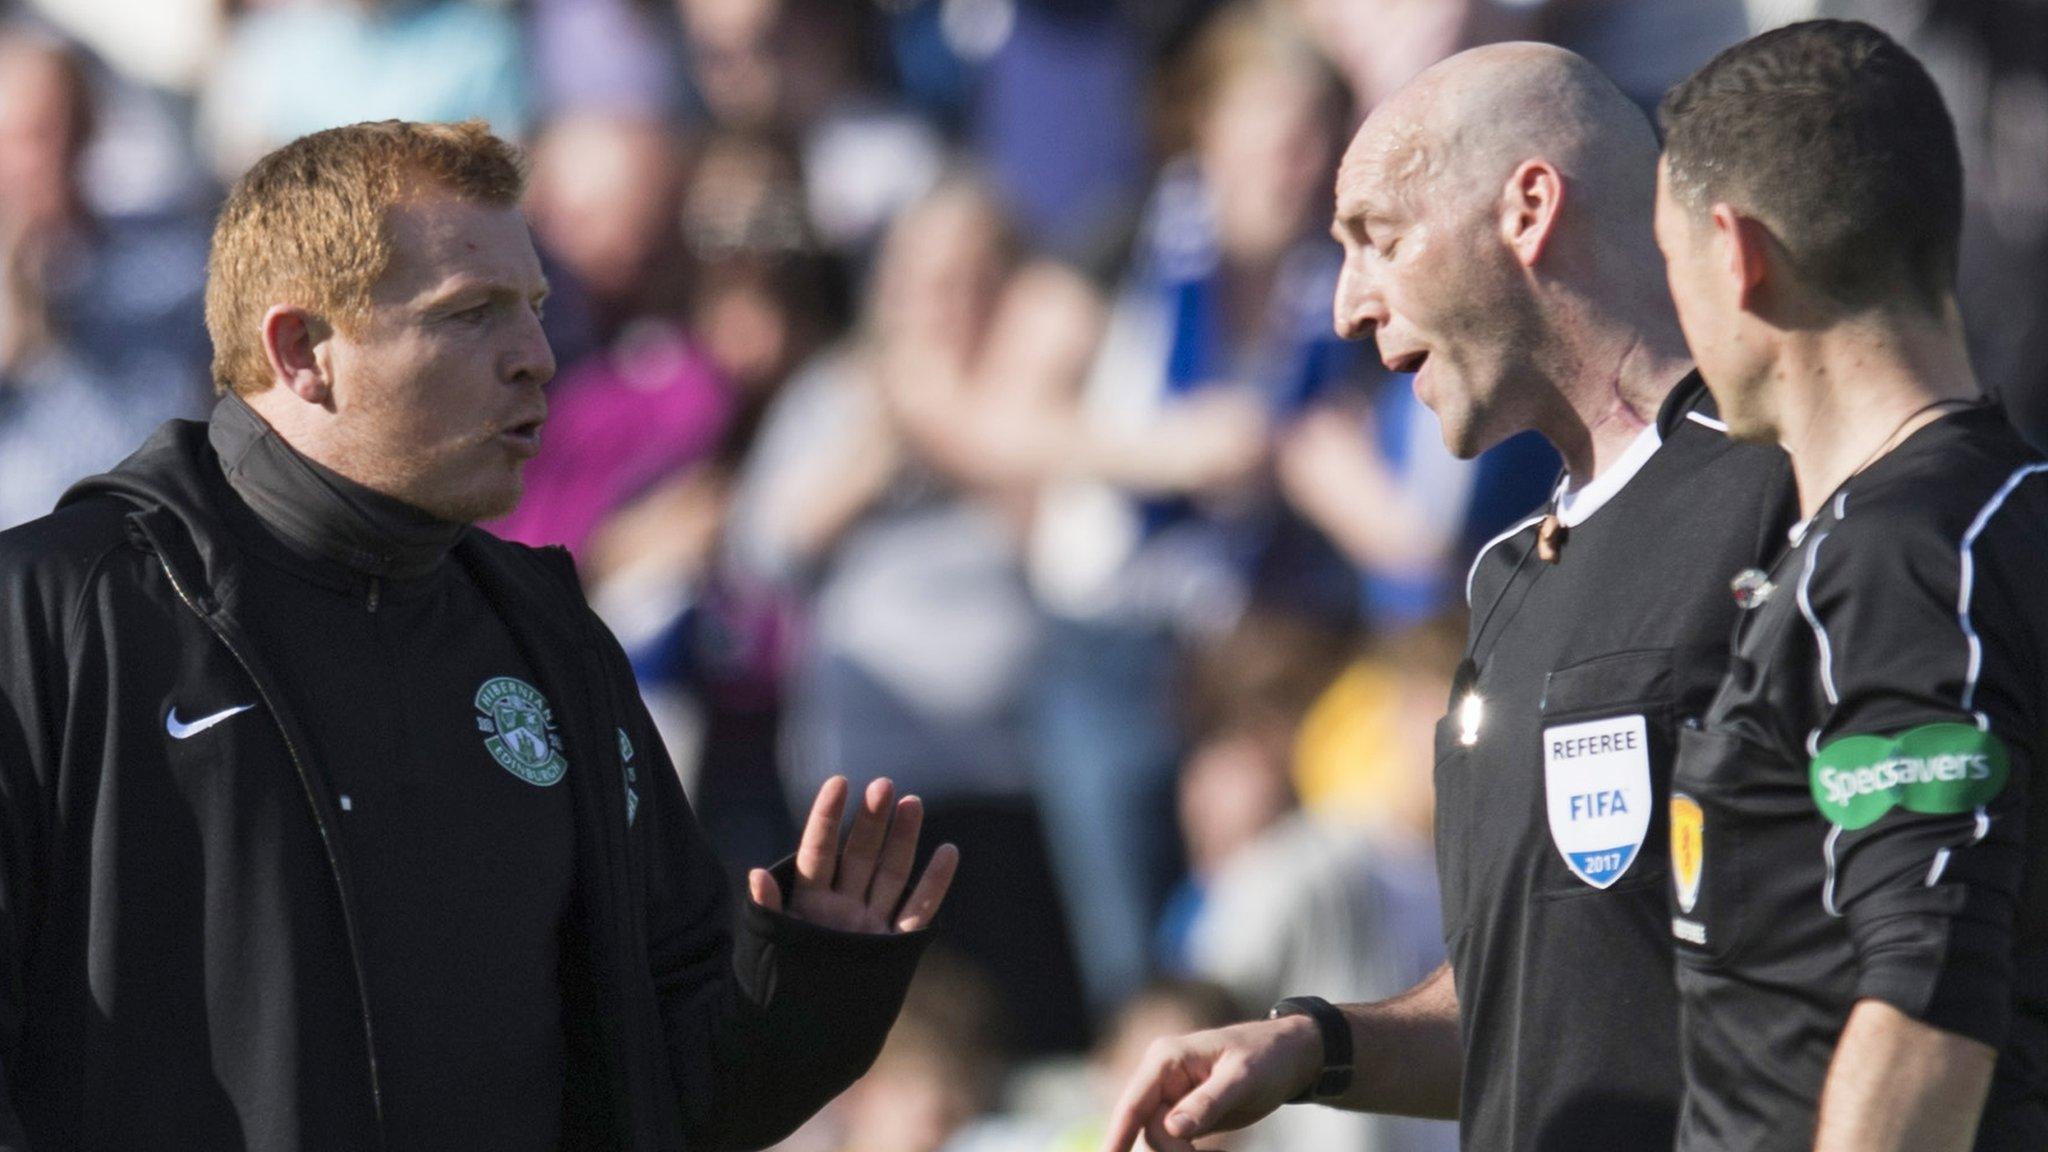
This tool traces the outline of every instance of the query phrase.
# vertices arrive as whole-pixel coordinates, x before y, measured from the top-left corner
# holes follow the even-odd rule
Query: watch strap
[[[1316,1026],[1321,1038],[1323,1055],[1321,1069],[1315,1081],[1290,1103],[1312,1102],[1340,1097],[1349,1089],[1353,1076],[1353,1046],[1350,1024],[1338,1008],[1323,998],[1311,996],[1295,996],[1281,1000],[1268,1012],[1268,1020],[1297,1015],[1308,1017]]]

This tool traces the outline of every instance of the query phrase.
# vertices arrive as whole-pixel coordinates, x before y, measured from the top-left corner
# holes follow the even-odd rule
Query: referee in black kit
[[[1828,21],[1789,26],[1730,49],[1667,97],[1657,226],[1684,329],[1734,435],[1788,448],[1804,517],[1777,563],[1743,581],[1750,600],[1728,677],[1699,730],[1685,733],[1672,798],[1675,912],[1688,1084],[1679,1149],[1945,1151],[2048,1149],[2048,857],[2041,849],[2048,799],[2030,784],[2044,731],[2048,659],[2048,466],[2023,445],[1998,408],[1982,400],[1965,353],[1954,293],[1963,183],[1954,127],[1927,72],[1900,47],[1867,25]]]
[[[1729,579],[1779,547],[1791,518],[1791,480],[1779,450],[1731,443],[1690,363],[1663,283],[1652,230],[1657,145],[1647,119],[1586,61],[1555,47],[1516,43],[1471,50],[1431,69],[1376,110],[1350,146],[1337,179],[1335,232],[1347,256],[1334,309],[1340,333],[1374,340],[1389,368],[1411,372],[1453,452],[1468,458],[1526,429],[1540,430],[1562,453],[1569,473],[1547,508],[1488,545],[1470,572],[1471,634],[1450,710],[1437,730],[1437,839],[1450,963],[1394,1001],[1336,1008],[1310,997],[1284,1002],[1273,1019],[1159,1043],[1117,1105],[1107,1149],[1123,1152],[1141,1132],[1155,1149],[1188,1150],[1197,1136],[1250,1123],[1287,1100],[1310,1099],[1351,1109],[1458,1118],[1467,1149],[1640,1152],[1671,1145],[1681,1088],[1666,883],[1665,800],[1677,729],[1704,709],[1723,673],[1736,610]]]

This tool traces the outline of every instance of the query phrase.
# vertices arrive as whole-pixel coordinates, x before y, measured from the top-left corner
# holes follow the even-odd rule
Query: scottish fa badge
[[[536,688],[514,677],[495,677],[482,684],[474,699],[480,730],[492,734],[484,741],[488,751],[509,772],[532,785],[544,787],[560,782],[567,769],[548,703]]]
[[[1571,873],[1598,890],[1610,887],[1626,873],[1638,855],[1650,823],[1652,798],[1646,718],[1639,714],[1546,728],[1543,734],[1547,809],[1553,840]]]
[[[1704,813],[1697,801],[1683,793],[1673,793],[1670,805],[1671,860],[1677,902],[1681,912],[1690,914],[1696,906],[1704,862]]]

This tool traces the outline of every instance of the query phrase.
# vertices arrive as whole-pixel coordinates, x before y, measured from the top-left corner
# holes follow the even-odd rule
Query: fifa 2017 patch
[[[1636,859],[1650,824],[1652,795],[1647,724],[1644,715],[1635,714],[1551,727],[1543,732],[1547,816],[1554,843],[1572,874],[1593,888],[1606,889],[1623,877]]]
[[[498,763],[514,776],[536,786],[547,787],[561,781],[568,767],[547,700],[535,687],[517,678],[498,676],[483,682],[472,702],[479,712],[478,729],[489,734],[484,745]]]
[[[2008,751],[1994,734],[1967,723],[1945,722],[1919,726],[1893,736],[1856,735],[1839,738],[1820,750],[1809,766],[1811,793],[1823,816],[1844,830],[1855,831],[1875,823],[1895,807],[1925,815],[1965,814],[1988,803],[2004,789],[2010,770]]]

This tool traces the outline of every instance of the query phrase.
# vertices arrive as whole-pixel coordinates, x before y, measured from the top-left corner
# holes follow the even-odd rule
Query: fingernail
[[[1186,1138],[1194,1127],[1192,1119],[1184,1114],[1177,1113],[1170,1116],[1166,1121],[1164,1126],[1168,1134],[1178,1138]]]

